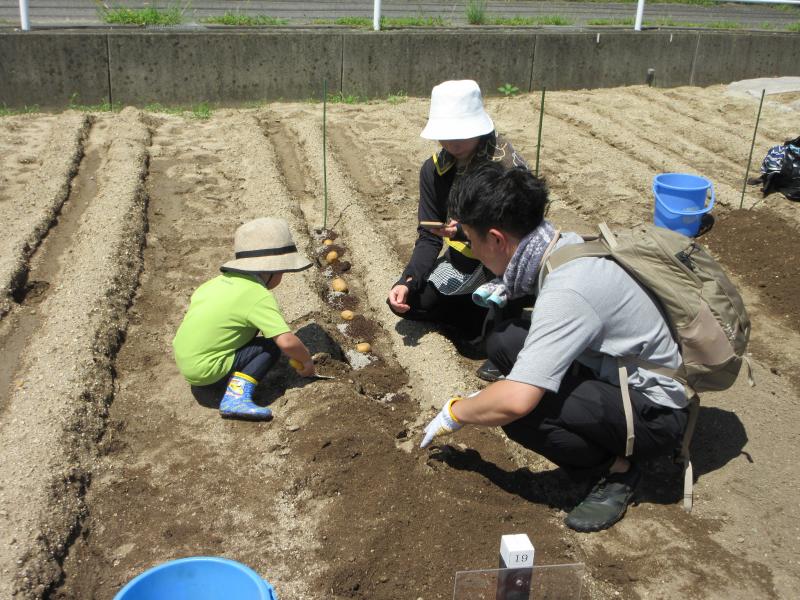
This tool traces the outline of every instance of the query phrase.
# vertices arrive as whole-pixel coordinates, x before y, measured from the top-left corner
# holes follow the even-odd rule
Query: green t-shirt
[[[275,298],[257,276],[225,271],[223,274],[201,285],[191,297],[190,305],[173,341],[174,356],[179,370],[190,384],[200,386],[215,383],[227,375],[232,367],[236,350],[247,344],[261,331],[264,337],[271,338],[290,331],[281,314]]]

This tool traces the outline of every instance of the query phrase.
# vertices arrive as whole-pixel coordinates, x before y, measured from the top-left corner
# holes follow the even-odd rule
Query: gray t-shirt
[[[617,357],[633,357],[668,368],[678,368],[681,363],[679,349],[655,300],[646,290],[611,259],[587,257],[571,261],[548,274],[535,304],[529,333],[513,367],[506,379],[533,385],[556,392],[572,362],[576,360],[590,368],[600,380],[619,385]],[[688,403],[683,386],[673,379],[633,366],[628,366],[629,387],[639,391],[655,403],[674,408],[684,408]],[[584,242],[577,234],[565,233],[555,247]]]

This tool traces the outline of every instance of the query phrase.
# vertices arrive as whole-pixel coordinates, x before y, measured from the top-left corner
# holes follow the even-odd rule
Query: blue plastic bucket
[[[653,191],[655,198],[654,223],[658,226],[667,228],[687,236],[695,236],[699,230],[702,216],[712,210],[715,200],[715,195],[713,185],[710,181],[703,177],[695,175],[679,173],[664,173],[655,176],[653,183]],[[708,196],[709,189],[711,194],[709,201]]]
[[[167,562],[152,568],[134,578],[117,593],[113,600],[230,600],[277,600],[273,588],[254,571],[245,565],[229,559],[214,557],[190,557]]]

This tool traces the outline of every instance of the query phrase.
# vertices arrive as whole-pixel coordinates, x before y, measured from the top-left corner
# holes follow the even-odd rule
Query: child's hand
[[[312,359],[310,359],[304,363],[301,362],[294,359],[290,359],[289,363],[297,372],[300,376],[307,377],[312,377],[315,373],[315,366]]]

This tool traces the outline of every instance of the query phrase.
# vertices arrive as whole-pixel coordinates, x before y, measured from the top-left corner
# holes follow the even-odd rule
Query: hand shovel
[[[294,359],[290,359],[289,362],[290,366],[294,368],[298,373],[302,370],[302,364]],[[313,375],[308,377],[312,379],[327,380],[333,380],[336,378],[332,376],[321,375],[316,373]]]

